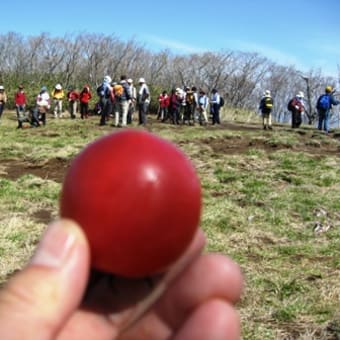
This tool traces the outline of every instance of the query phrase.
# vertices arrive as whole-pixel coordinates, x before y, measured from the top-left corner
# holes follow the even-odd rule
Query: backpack
[[[326,94],[324,94],[320,96],[317,102],[317,109],[319,109],[325,111],[329,110],[331,107],[331,102],[330,95]]]
[[[96,90],[98,96],[100,97],[104,97],[105,93],[103,84],[102,84],[98,86]]]
[[[271,110],[273,106],[273,101],[271,97],[264,97],[263,105],[263,109],[264,108],[268,110]]]
[[[296,102],[296,98],[292,98],[288,103],[287,108],[289,111],[293,111],[295,110]]]
[[[124,89],[122,85],[120,84],[116,84],[114,87],[115,98],[116,97],[121,97],[123,95],[124,91]]]
[[[224,98],[221,96],[220,95],[220,99],[219,106],[222,107],[223,107],[225,103]]]
[[[96,90],[97,94],[100,98],[109,98],[110,96],[110,92],[108,87],[103,84],[102,84],[98,86]]]
[[[189,104],[193,104],[194,102],[194,93],[190,91],[191,92],[187,92],[186,97],[186,102]]]

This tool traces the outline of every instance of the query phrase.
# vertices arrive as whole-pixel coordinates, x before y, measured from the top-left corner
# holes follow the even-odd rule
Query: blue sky
[[[54,36],[63,36],[67,34],[94,33],[112,34],[125,41],[133,39],[152,51],[168,49],[177,54],[197,52],[228,50],[257,52],[282,65],[292,65],[303,71],[307,71],[311,68],[321,68],[324,75],[339,76],[340,70],[340,0],[233,0],[207,0],[159,1],[155,3],[146,0],[110,1],[68,0],[35,0],[19,2],[5,0],[1,5],[0,32],[3,34],[12,31],[28,36],[34,36],[44,32]]]

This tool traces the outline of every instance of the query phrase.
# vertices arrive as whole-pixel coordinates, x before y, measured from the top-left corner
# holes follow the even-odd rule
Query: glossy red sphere
[[[193,238],[199,224],[201,205],[201,191],[200,182],[191,161],[173,144],[153,134],[141,130],[127,129],[101,138],[88,145],[73,161],[65,177],[60,199],[60,216],[76,220],[84,230],[90,243],[92,267],[102,271],[128,277],[143,277],[164,271],[183,253]]]

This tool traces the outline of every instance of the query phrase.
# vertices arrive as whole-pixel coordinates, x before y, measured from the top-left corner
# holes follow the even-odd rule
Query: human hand
[[[190,263],[167,288],[161,298],[151,306],[146,314],[122,334],[119,325],[119,319],[123,318],[124,312],[109,315],[84,307],[82,301],[89,275],[90,254],[87,240],[79,227],[71,220],[60,220],[50,225],[29,264],[20,272],[11,278],[0,292],[0,339],[83,339],[114,339],[129,340],[155,339],[159,340],[168,338],[189,340],[212,339],[238,339],[240,333],[239,318],[233,304],[238,301],[242,288],[242,277],[238,265],[222,255],[201,253],[204,245],[203,233],[198,233],[189,248],[180,261],[187,259]]]

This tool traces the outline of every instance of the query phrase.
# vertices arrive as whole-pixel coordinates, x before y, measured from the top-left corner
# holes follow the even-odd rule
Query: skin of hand
[[[49,225],[32,258],[25,268],[10,278],[0,291],[0,338],[14,340],[77,339],[88,340],[86,339],[155,340],[172,339],[177,340],[240,339],[240,325],[239,316],[234,306],[241,296],[243,285],[243,279],[239,266],[227,257],[217,254],[202,253],[205,242],[204,234],[200,230],[184,256],[199,253],[171,284],[160,298],[143,317],[122,334],[115,324],[107,315],[83,308],[82,301],[90,271],[90,256],[88,243],[80,227],[71,220],[58,220]]]

